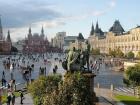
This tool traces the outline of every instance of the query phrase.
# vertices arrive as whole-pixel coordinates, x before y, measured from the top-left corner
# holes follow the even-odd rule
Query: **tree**
[[[126,85],[131,85],[135,87],[139,87],[140,85],[140,64],[136,64],[135,66],[130,67],[129,66],[125,72],[124,79],[124,83],[128,84]],[[139,93],[139,95],[140,95],[140,94]]]
[[[109,55],[113,57],[117,57],[121,58],[124,57],[124,53],[119,49],[121,48],[118,48],[113,50],[109,49]]]
[[[59,86],[58,90],[55,90],[50,93],[52,94],[46,94],[46,100],[44,104],[45,105],[92,105],[93,100],[92,93],[91,93],[86,81],[86,78],[79,72],[75,72],[74,74],[69,73],[65,74],[65,76],[64,81],[59,84]]]
[[[109,50],[109,55],[113,57],[117,56],[116,55],[116,53],[113,49],[112,51],[110,47]]]
[[[137,54],[137,58],[139,58],[140,60],[140,50]]]
[[[93,101],[93,93],[90,92],[89,82],[87,82],[87,78],[84,77],[81,72],[69,73],[71,72],[67,73],[66,73],[63,80],[62,81],[61,76],[57,75],[47,76],[48,77],[43,76],[39,77],[39,78],[29,85],[29,91],[33,97],[34,103],[36,105],[92,105]]]
[[[43,77],[38,77],[40,78],[35,81],[30,85],[29,85],[28,89],[32,96],[33,96],[34,102],[35,105],[39,105],[42,101],[43,98],[46,93],[45,89],[46,91],[46,85],[47,87],[46,82],[46,78],[42,76]]]
[[[61,77],[63,76],[59,75],[51,75],[46,77],[44,76],[40,76],[39,78],[29,85],[28,89],[32,96],[33,96],[34,104],[36,105],[40,105],[40,104],[42,105],[44,101],[44,96],[45,98],[46,94],[50,94],[52,91],[57,89],[58,88],[58,84],[61,80]]]
[[[92,49],[92,54],[95,55],[100,55],[100,49],[96,48],[97,49]]]
[[[126,55],[128,59],[133,59],[134,57],[134,53],[131,51],[126,54],[128,55]]]
[[[119,48],[115,50],[116,52],[116,56],[122,58],[124,57],[124,54]]]

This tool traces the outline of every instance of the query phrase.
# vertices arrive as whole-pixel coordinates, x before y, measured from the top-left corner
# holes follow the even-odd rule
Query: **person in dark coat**
[[[23,104],[23,100],[24,98],[22,90],[20,93],[20,97],[21,99],[20,104]]]
[[[11,100],[11,96],[12,95],[8,94],[7,99],[7,105],[10,105]]]
[[[15,105],[15,96],[12,92],[12,98],[11,96],[12,100],[11,98],[12,104],[13,105]]]

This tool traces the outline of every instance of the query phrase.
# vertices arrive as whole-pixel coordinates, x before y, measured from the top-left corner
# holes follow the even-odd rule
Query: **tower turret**
[[[42,25],[41,34],[44,34],[44,30]]]
[[[104,36],[104,33],[100,27],[99,29],[98,20],[96,23],[96,27],[94,32],[95,36],[99,37],[99,38]]]
[[[95,33],[98,33],[99,32],[99,28],[98,21],[96,23]]]
[[[31,27],[29,27],[29,29],[28,33],[29,31],[28,36],[29,41],[32,37]]]
[[[0,40],[3,40],[3,33],[1,20],[1,15],[0,17]]]
[[[94,26],[92,22],[91,32],[90,30],[90,35],[91,37],[94,33]]]
[[[8,29],[8,33],[6,41],[11,42],[10,31]]]
[[[45,39],[44,38],[45,34],[44,36],[44,30],[42,25],[41,34],[41,38]]]

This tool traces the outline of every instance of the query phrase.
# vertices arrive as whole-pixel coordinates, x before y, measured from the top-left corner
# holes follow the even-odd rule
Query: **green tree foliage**
[[[125,73],[125,75],[126,79],[127,79],[133,84],[137,86],[140,85],[140,64],[136,64],[135,66],[129,67],[127,69]]]
[[[124,54],[119,48],[114,50],[109,49],[109,55],[113,57],[117,57],[122,58],[124,57]]]
[[[90,92],[90,88],[86,78],[79,72],[74,72],[76,73],[66,73],[62,82],[61,76],[57,75],[49,76],[45,77],[43,76],[39,77],[40,78],[34,81],[34,82],[29,85],[29,91],[33,97],[35,105],[92,105],[93,99],[93,93]]]
[[[139,91],[138,92],[139,98],[140,96],[140,64],[136,64],[135,66],[130,67],[129,66],[125,72],[124,81],[124,82],[127,86],[132,85],[132,86],[137,88]]]
[[[112,51],[109,47],[109,54],[110,56],[115,57],[116,55],[116,53],[113,49]]]
[[[81,73],[77,72],[78,73],[70,74],[72,73],[67,73],[65,76],[64,81],[59,84],[59,88],[58,89],[51,92],[51,94],[46,94],[46,100],[44,104],[45,105],[92,105],[93,99],[91,91],[90,93],[89,85],[87,85],[87,83],[86,79]]]
[[[124,54],[119,48],[115,50],[116,52],[116,56],[120,58],[124,57]]]
[[[95,55],[100,55],[100,49],[96,48],[97,49],[92,49],[92,54]]]
[[[128,55],[126,55],[128,59],[133,59],[134,57],[134,53],[131,51],[126,54]]]
[[[31,94],[32,95],[34,100],[34,104],[37,105],[42,104],[44,101],[44,97],[47,96],[45,95],[50,93],[59,86],[58,85],[58,84],[61,80],[61,76],[59,75],[52,75],[50,76],[46,76],[48,77],[42,76],[39,77],[39,78],[29,85],[28,89]]]
[[[138,57],[140,60],[140,50],[137,55],[137,59]]]

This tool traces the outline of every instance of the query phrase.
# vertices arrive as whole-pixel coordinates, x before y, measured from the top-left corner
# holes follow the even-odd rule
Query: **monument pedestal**
[[[94,104],[96,101],[97,100],[96,95],[94,91],[94,77],[97,76],[93,73],[83,73],[83,75],[87,80],[87,84],[89,87],[91,93],[93,93],[93,105],[94,105]]]
[[[90,92],[94,92],[94,77],[97,76],[93,73],[83,73],[83,75],[86,79],[87,77],[87,82],[90,89]]]

